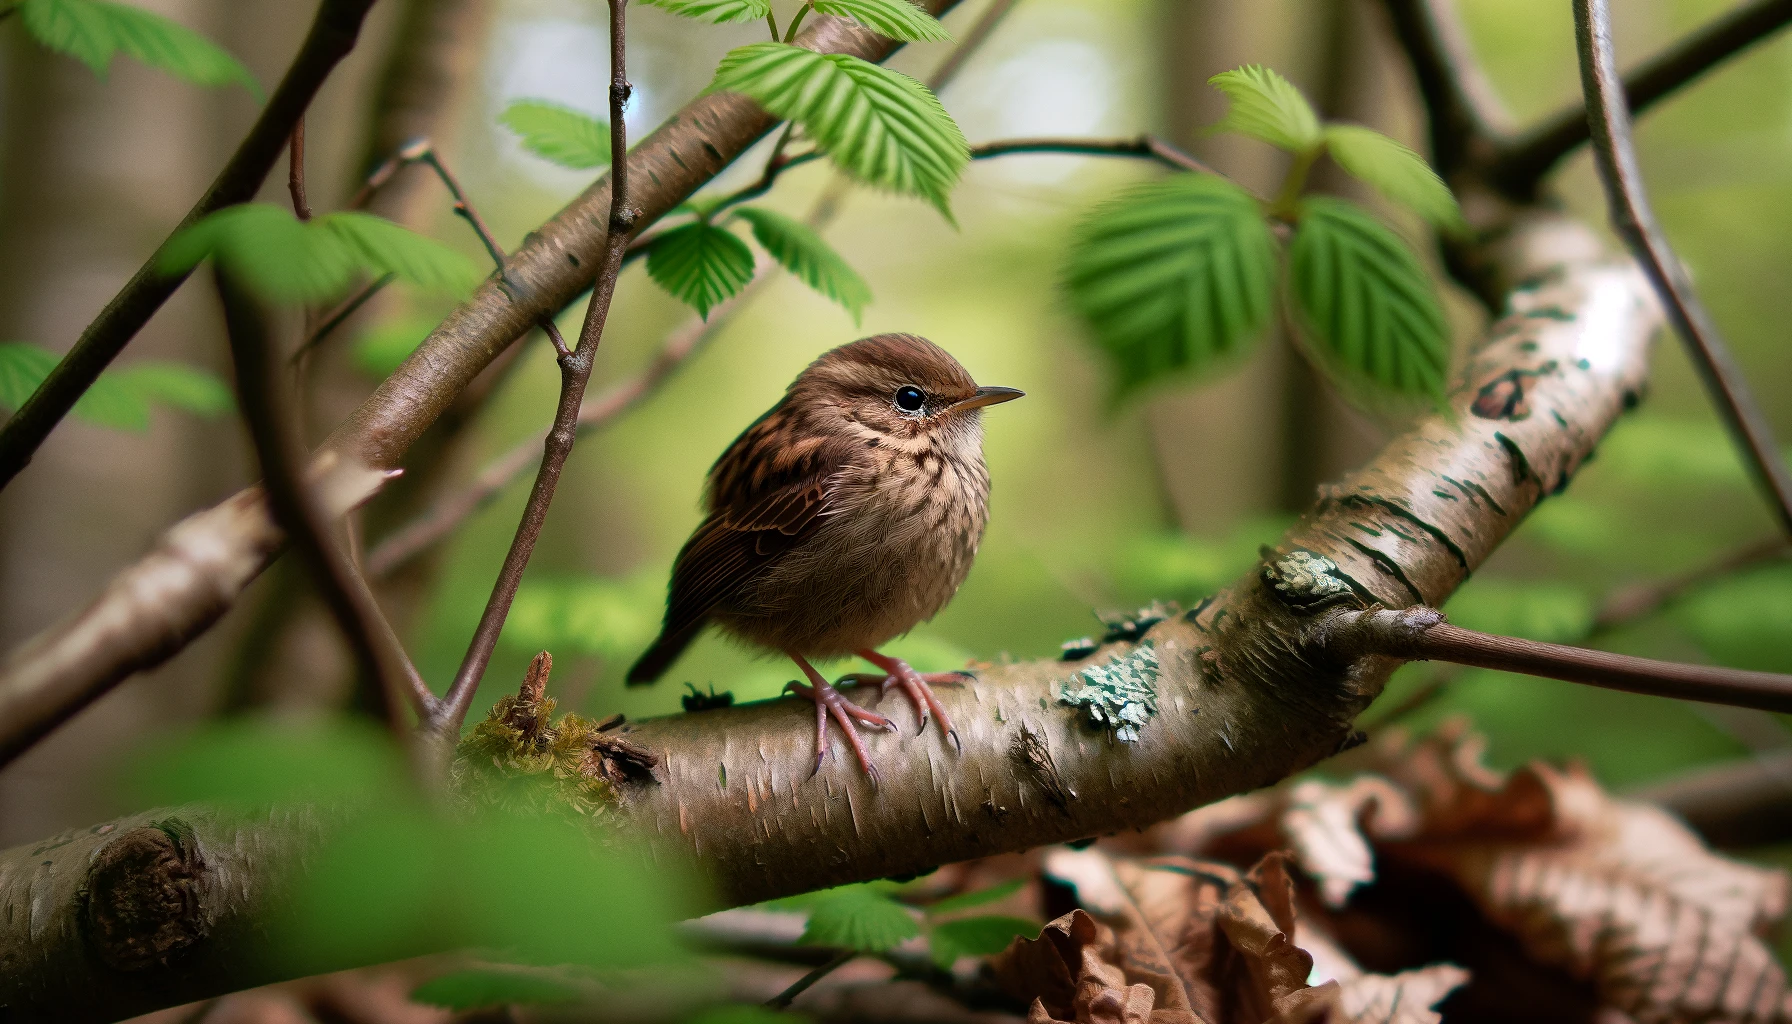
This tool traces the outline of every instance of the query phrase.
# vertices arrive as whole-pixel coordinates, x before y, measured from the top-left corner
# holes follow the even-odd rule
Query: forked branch
[[[1752,0],[1729,11],[1638,66],[1623,78],[1625,102],[1631,112],[1642,112],[1724,62],[1769,37],[1792,22],[1792,0]],[[1569,154],[1590,139],[1588,107],[1583,102],[1558,111],[1511,143],[1488,171],[1489,182],[1517,200],[1533,198],[1541,181]]]
[[[626,0],[608,0],[611,59],[610,124],[612,158],[610,208],[604,248],[586,317],[576,347],[568,352],[560,345],[561,389],[556,415],[544,445],[544,453],[533,488],[494,587],[463,662],[429,727],[440,735],[457,736],[488,663],[544,523],[562,471],[576,439],[580,411],[625,254],[637,220],[628,189],[628,158],[624,108],[631,90],[626,75]]]
[[[1655,220],[1632,142],[1630,113],[1612,45],[1609,0],[1573,0],[1583,88],[1596,163],[1607,196],[1613,224],[1654,285],[1670,321],[1681,336],[1707,387],[1784,529],[1792,537],[1792,480],[1768,423],[1707,310],[1702,305],[1681,262]]]

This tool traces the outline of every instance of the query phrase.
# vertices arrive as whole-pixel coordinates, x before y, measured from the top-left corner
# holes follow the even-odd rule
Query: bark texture
[[[1212,600],[1079,660],[980,666],[975,682],[940,692],[964,742],[956,753],[933,733],[866,736],[885,776],[880,788],[839,760],[811,778],[813,720],[806,706],[782,700],[647,721],[625,729],[627,740],[661,759],[652,779],[622,783],[623,814],[667,856],[699,856],[726,904],[746,903],[823,886],[924,870],[951,861],[1143,826],[1207,802],[1273,782],[1350,744],[1353,718],[1376,696],[1396,661],[1358,655],[1335,625],[1341,603],[1440,604],[1542,498],[1561,489],[1643,385],[1649,338],[1661,322],[1646,282],[1632,266],[1611,261],[1590,230],[1551,213],[1527,214],[1491,247],[1490,260],[1513,284],[1508,310],[1468,360],[1449,413],[1420,421],[1322,499],[1252,574]],[[40,865],[49,843],[0,853],[0,898],[11,901],[0,918],[0,1002],[19,1020],[81,1020],[152,1009],[271,980],[265,968],[249,966],[265,939],[254,927],[288,883],[310,836],[290,818],[196,831],[196,846],[146,835],[118,854],[150,875],[153,893],[128,904],[181,908],[136,915],[149,923],[108,944],[119,962],[146,964],[132,977],[80,945],[86,907],[77,880],[96,865],[97,830],[55,841],[86,844]],[[1087,686],[1118,693],[1123,680],[1139,721],[1136,742],[1121,742],[1072,699]],[[126,979],[115,1002],[95,1009],[107,971]],[[114,825],[126,831],[173,814],[160,811]],[[61,953],[27,953],[42,936],[54,936]],[[80,970],[64,970],[57,957],[79,957]]]

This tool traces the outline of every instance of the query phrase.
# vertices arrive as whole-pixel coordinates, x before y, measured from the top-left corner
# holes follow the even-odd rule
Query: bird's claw
[[[836,688],[821,680],[810,686],[791,680],[786,684],[784,692],[794,692],[816,705],[816,758],[811,777],[818,773],[828,751],[827,724],[830,716],[843,732],[863,770],[875,786],[882,778],[858,734],[858,726],[868,726],[895,732],[897,727],[890,719],[848,701]]]

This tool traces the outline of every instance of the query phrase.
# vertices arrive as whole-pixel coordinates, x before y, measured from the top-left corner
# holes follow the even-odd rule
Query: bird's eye
[[[906,412],[917,412],[923,407],[925,400],[925,395],[919,388],[912,386],[905,386],[895,391],[894,402],[899,409]]]

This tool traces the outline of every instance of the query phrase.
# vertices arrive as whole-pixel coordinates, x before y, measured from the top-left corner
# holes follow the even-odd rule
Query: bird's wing
[[[852,445],[825,442],[774,447],[770,456],[755,426],[724,454],[713,472],[712,510],[681,551],[673,570],[664,634],[672,635],[696,625],[714,608],[812,533],[829,510],[837,479],[851,461]]]

